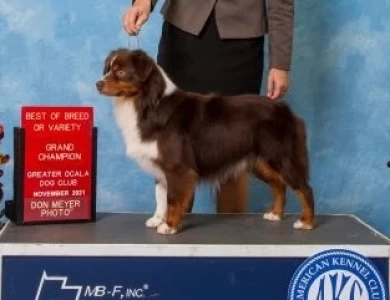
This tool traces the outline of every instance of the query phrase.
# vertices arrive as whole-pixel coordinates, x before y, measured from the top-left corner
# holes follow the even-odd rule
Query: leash
[[[137,32],[134,36],[134,38],[131,37],[133,36],[129,36],[128,43],[128,45],[127,45],[129,49],[140,49],[139,36],[139,35]],[[132,39],[135,39],[135,48],[132,47]]]

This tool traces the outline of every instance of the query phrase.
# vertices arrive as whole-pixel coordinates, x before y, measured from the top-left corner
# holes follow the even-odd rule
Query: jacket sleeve
[[[293,43],[294,19],[294,0],[268,0],[268,27],[269,35],[268,33],[269,53],[269,62],[270,68],[275,68],[288,71],[290,69],[292,53]]]
[[[156,4],[158,0],[151,0],[151,10],[153,11]]]
[[[156,4],[158,0],[151,0],[151,11],[153,11]],[[135,4],[133,3],[137,0],[132,0],[132,4]]]

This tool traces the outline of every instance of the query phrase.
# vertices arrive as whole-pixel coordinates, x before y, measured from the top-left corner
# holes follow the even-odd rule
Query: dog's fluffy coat
[[[292,187],[302,204],[302,217],[293,224],[296,229],[312,229],[314,221],[314,202],[312,190],[309,184],[309,171],[305,127],[303,121],[297,117],[285,103],[273,101],[265,97],[256,95],[222,96],[214,94],[204,95],[183,91],[172,82],[162,68],[157,65],[154,60],[143,51],[137,50],[118,49],[109,54],[105,61],[103,79],[97,82],[97,87],[100,93],[114,98],[114,107],[116,120],[123,134],[128,156],[136,160],[143,169],[151,173],[156,178],[156,210],[154,216],[146,222],[148,227],[156,227],[158,232],[164,234],[172,234],[177,232],[182,217],[198,181],[219,181],[243,171],[251,172],[270,186],[275,197],[270,211],[264,214],[264,218],[271,220],[280,220],[284,212],[286,186]]]

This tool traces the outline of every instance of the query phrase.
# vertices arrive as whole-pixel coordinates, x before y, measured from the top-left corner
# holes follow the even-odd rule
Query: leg
[[[263,217],[268,220],[275,221],[279,221],[283,218],[286,199],[285,198],[286,187],[283,183],[277,182],[272,182],[268,183],[270,184],[274,197],[274,199],[271,207],[269,211],[270,212],[265,213]]]
[[[294,190],[295,193],[301,202],[303,210],[302,213],[301,218],[294,223],[294,228],[297,229],[306,229],[308,230],[313,229],[314,225],[314,198],[312,190],[312,188],[307,184],[301,188]]]
[[[225,181],[226,182],[221,183],[219,191],[217,193],[217,213],[245,213],[247,204],[248,174],[244,172],[234,177],[232,177]]]
[[[187,213],[191,213],[193,208],[194,198],[195,200],[195,193],[193,193],[190,200],[189,201],[188,206],[186,210]]]
[[[155,188],[156,209],[154,214],[153,217],[149,218],[146,223],[146,226],[150,228],[155,228],[166,221],[167,207],[168,206],[167,201],[167,193],[166,182],[164,185],[164,183],[160,181],[156,181]]]
[[[254,172],[256,176],[263,180],[271,186],[275,197],[270,211],[264,215],[264,218],[270,220],[279,220],[283,217],[285,202],[285,197],[286,181],[281,174],[272,169],[268,164],[263,161],[259,161],[256,165],[253,172]],[[314,199],[312,189],[307,183],[299,184],[288,182],[301,202],[303,210],[301,218],[294,223],[294,229],[313,229],[314,225]]]
[[[281,220],[284,214],[284,211],[286,199],[285,195],[286,189],[286,185],[282,179],[282,176],[271,168],[268,164],[263,161],[259,161],[256,165],[253,172],[257,177],[266,183],[271,187],[274,198],[272,202],[270,210],[264,214],[264,219],[273,221],[277,221]]]
[[[179,172],[173,173],[167,175],[167,183],[168,187],[167,194],[168,206],[166,222],[165,222],[158,226],[157,232],[161,234],[173,234],[177,233],[180,222],[183,216],[188,209],[189,204],[192,198],[195,188],[197,180],[197,176],[195,172],[191,170],[184,170]]]

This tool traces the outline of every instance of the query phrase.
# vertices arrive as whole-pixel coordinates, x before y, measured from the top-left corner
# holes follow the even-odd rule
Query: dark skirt
[[[264,50],[264,38],[240,39],[229,39],[223,40],[219,38],[218,32],[215,20],[215,15],[211,14],[210,18],[199,36],[195,36],[179,29],[166,21],[163,24],[162,33],[159,45],[157,61],[174,83],[179,87],[187,91],[203,93],[214,92],[226,95],[231,95],[247,93],[260,93],[263,72]]]

